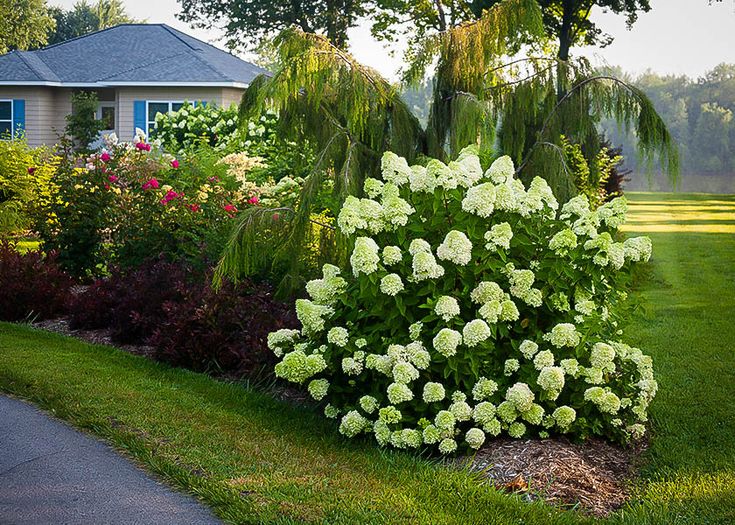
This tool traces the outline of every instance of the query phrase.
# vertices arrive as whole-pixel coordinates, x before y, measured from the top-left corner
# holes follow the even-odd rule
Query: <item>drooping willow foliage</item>
[[[373,70],[359,63],[347,53],[332,45],[326,38],[291,27],[277,38],[280,68],[271,76],[259,76],[248,88],[241,103],[241,117],[245,121],[259,114],[265,107],[278,112],[280,132],[286,138],[311,144],[317,152],[315,166],[303,189],[297,209],[270,210],[254,207],[243,213],[219,264],[215,275],[217,282],[226,277],[237,278],[277,266],[286,276],[280,290],[285,293],[302,284],[298,281],[304,262],[304,246],[331,260],[339,259],[343,253],[344,244],[331,226],[313,218],[314,203],[327,178],[333,183],[332,199],[338,206],[347,195],[360,193],[364,176],[377,172],[382,152],[390,149],[411,160],[424,150],[424,133],[417,119],[401,98],[398,89]]]
[[[536,0],[506,0],[485,11],[480,18],[431,36],[414,53],[403,78],[408,84],[420,81],[435,64],[434,93],[427,126],[424,131],[393,85],[324,38],[295,29],[287,30],[278,37],[279,66],[273,76],[261,76],[252,83],[243,97],[241,113],[244,120],[267,108],[279,111],[282,133],[288,138],[308,141],[317,151],[317,161],[296,210],[273,210],[255,209],[244,214],[223,255],[216,276],[236,278],[279,266],[287,276],[280,291],[287,293],[300,285],[305,246],[320,245],[322,258],[339,263],[347,247],[331,227],[316,223],[312,215],[315,198],[326,179],[333,180],[333,205],[336,210],[348,194],[360,194],[365,175],[379,176],[379,158],[388,149],[412,161],[421,154],[442,159],[451,158],[469,144],[478,144],[482,156],[509,154],[517,164],[520,178],[528,180],[537,175],[544,177],[562,202],[577,193],[561,144],[563,138],[581,146],[587,159],[595,159],[601,148],[597,124],[606,115],[637,134],[640,157],[650,163],[657,155],[674,179],[678,172],[678,156],[674,142],[652,104],[639,89],[611,76],[597,76],[585,60],[561,61],[550,56],[522,57],[530,42],[542,42],[545,37],[541,13]]]

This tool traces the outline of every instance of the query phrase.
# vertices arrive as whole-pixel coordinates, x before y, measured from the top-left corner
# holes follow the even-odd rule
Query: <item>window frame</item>
[[[14,103],[13,99],[0,99],[0,103],[4,103],[6,102],[10,104],[10,117],[9,121],[10,125],[9,127],[10,133],[10,139],[5,139],[1,134],[0,137],[1,140],[14,140],[15,136],[14,123],[15,122],[14,117],[15,117],[14,112]],[[0,122],[8,122],[8,119],[0,119]]]
[[[153,121],[149,121],[150,114],[150,110],[149,108],[150,104],[168,104],[168,109],[167,114],[173,112],[172,108],[174,104],[179,104],[183,105],[186,101],[172,100],[146,100],[145,112],[146,124],[146,135],[150,136],[151,130],[155,128],[155,115]]]
[[[103,117],[102,112],[103,108],[113,108],[114,112],[114,125],[112,129],[105,129],[101,131],[111,131],[116,132],[118,124],[118,106],[117,101],[99,101],[97,110],[95,113],[95,119],[102,121]]]

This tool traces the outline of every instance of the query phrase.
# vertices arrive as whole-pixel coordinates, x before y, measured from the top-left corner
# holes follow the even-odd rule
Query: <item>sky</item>
[[[631,30],[627,30],[624,17],[596,9],[591,17],[606,32],[616,37],[614,43],[606,48],[577,48],[575,52],[591,57],[598,63],[621,66],[624,70],[636,74],[649,69],[664,74],[687,74],[694,79],[721,62],[735,63],[735,0],[728,0],[709,6],[707,0],[651,0],[652,10],[641,15]],[[222,31],[194,29],[175,18],[180,6],[176,0],[123,0],[129,14],[135,18],[147,19],[148,23],[165,23],[196,37],[221,47]],[[392,57],[383,45],[371,37],[368,23],[364,23],[350,31],[351,52],[360,61],[375,68],[393,81],[401,65],[400,50]],[[69,9],[77,0],[49,0],[48,5],[56,5]]]

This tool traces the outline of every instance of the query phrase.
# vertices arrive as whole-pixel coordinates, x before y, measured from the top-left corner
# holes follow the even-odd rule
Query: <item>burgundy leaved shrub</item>
[[[155,349],[157,358],[177,366],[181,366],[200,371],[206,370],[231,371],[246,375],[254,375],[265,369],[271,370],[276,360],[266,343],[268,333],[281,328],[293,328],[299,325],[290,306],[273,299],[270,285],[246,282],[237,285],[227,284],[217,293],[209,285],[185,290],[183,301],[165,303],[164,308],[165,314],[149,342]]]
[[[21,321],[27,319],[49,319],[62,315],[66,310],[74,280],[58,266],[56,253],[46,255],[39,251],[18,252],[14,244],[6,241],[0,243],[0,321]]]
[[[182,301],[187,288],[200,286],[203,276],[193,273],[186,264],[169,262],[163,259],[153,259],[132,270],[113,270],[110,276],[95,282],[72,302],[70,324],[73,329],[110,328],[112,340],[122,343],[146,344],[163,317],[165,303]]]
[[[99,329],[111,326],[114,309],[116,305],[116,297],[120,281],[114,278],[98,279],[83,292],[73,297],[70,302],[70,311],[69,324],[71,329]]]

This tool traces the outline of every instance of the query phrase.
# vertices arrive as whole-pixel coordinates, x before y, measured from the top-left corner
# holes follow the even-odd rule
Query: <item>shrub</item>
[[[19,137],[13,140],[0,140],[0,238],[16,234],[31,227],[34,209],[50,201],[55,195],[55,185],[51,183],[59,161],[47,148],[30,148],[24,139]]]
[[[41,239],[43,250],[58,252],[58,261],[63,269],[78,277],[85,277],[99,272],[106,260],[103,244],[106,227],[106,214],[114,195],[109,190],[108,176],[95,156],[83,159],[86,163],[78,161],[67,140],[61,143],[62,153],[57,172],[53,179],[55,197],[43,203],[34,218],[34,227]]]
[[[219,157],[207,147],[177,159],[158,151],[132,150],[124,145],[111,148],[105,168],[115,174],[110,186],[115,196],[108,210],[107,220],[112,248],[111,258],[122,267],[135,267],[151,256],[164,253],[169,259],[180,259],[204,267],[207,261],[218,257],[235,216],[243,209],[254,204],[248,202],[245,192],[240,190],[238,181],[227,173],[226,166],[219,164]]]
[[[104,274],[106,264],[114,263],[124,268],[136,267],[148,258],[163,254],[169,258],[204,264],[207,258],[214,259],[219,255],[234,218],[240,210],[253,205],[235,177],[228,174],[226,165],[221,164],[219,156],[205,148],[178,159],[153,147],[139,135],[134,143],[119,143],[112,137],[107,142],[106,150],[78,159],[67,150],[56,180],[59,189],[58,198],[44,206],[35,223],[46,249],[59,251],[62,266],[79,277]]]
[[[5,240],[0,245],[0,314],[0,321],[20,321],[31,318],[40,319],[54,318],[65,312],[70,293],[70,288],[74,283],[70,276],[59,269],[54,252],[46,255],[39,251],[31,251],[21,254],[16,250],[14,245]]]
[[[164,312],[163,305],[168,302],[182,301],[187,286],[195,286],[202,277],[192,273],[188,266],[159,259],[148,260],[138,268],[125,270],[113,269],[111,275],[103,280],[99,280],[72,302],[71,307],[70,325],[74,328],[111,328],[111,337],[115,342],[145,344],[161,321]]]
[[[217,292],[207,285],[188,287],[182,291],[182,300],[163,304],[164,313],[149,342],[154,347],[157,359],[199,371],[214,369],[256,375],[263,370],[271,371],[276,359],[267,347],[266,340],[269,331],[294,327],[297,323],[291,308],[284,304],[273,300],[271,288],[265,284],[242,283],[238,285],[227,284]]]
[[[65,117],[67,124],[65,130],[66,135],[70,137],[73,142],[74,147],[80,152],[90,152],[90,144],[97,140],[100,131],[104,128],[105,124],[101,121],[96,119],[96,113],[99,101],[96,92],[88,92],[80,91],[72,93],[71,98],[72,108],[72,112]]]
[[[484,174],[477,155],[468,148],[450,165],[431,159],[426,166],[410,166],[395,154],[386,153],[381,164],[384,182],[367,178],[364,199],[348,197],[337,218],[341,232],[355,240],[348,274],[326,264],[322,279],[309,282],[305,288],[311,298],[295,302],[302,330],[280,330],[269,335],[269,346],[281,360],[274,369],[278,376],[307,386],[314,399],[329,401],[324,414],[340,419],[339,431],[349,437],[371,432],[379,444],[402,448],[432,445],[445,455],[463,447],[479,448],[487,437],[505,433],[515,438],[562,433],[581,438],[594,434],[621,441],[643,434],[648,404],[657,390],[650,358],[616,339],[632,263],[650,258],[651,241],[644,237],[615,242],[613,235],[625,219],[626,203],[622,197],[591,211],[586,196],[575,197],[561,208],[544,180],[536,177],[527,189],[515,178],[511,158],[501,156]]]
[[[109,277],[98,280],[71,301],[70,326],[74,329],[111,328],[111,337],[116,342],[152,345],[157,359],[199,371],[214,369],[256,374],[265,367],[274,364],[276,358],[267,350],[266,338],[270,331],[293,327],[298,323],[290,307],[273,299],[271,288],[266,284],[241,283],[237,285],[225,284],[218,293],[210,287],[210,276],[195,272],[187,265],[157,259],[148,261],[137,269],[124,271],[114,269]]]
[[[224,149],[234,140],[239,140],[238,129],[239,118],[237,105],[232,105],[228,108],[223,108],[213,104],[192,103],[186,102],[178,111],[165,114],[159,113],[156,117],[156,127],[151,136],[153,140],[160,141],[162,147],[168,151],[182,154],[203,144]]]
[[[248,179],[257,183],[269,181],[276,183],[285,177],[293,179],[305,178],[311,171],[314,159],[313,153],[306,142],[298,144],[283,139],[276,131],[278,116],[271,112],[266,112],[255,120],[241,122],[237,107],[221,108],[212,104],[204,104],[193,105],[186,103],[179,111],[166,114],[158,114],[156,118],[156,128],[152,135],[154,142],[158,142],[164,150],[182,155],[198,150],[204,145],[210,147],[224,154],[241,154],[250,157],[258,157],[264,160],[259,180]]]
[[[601,147],[593,162],[588,162],[583,153],[583,147],[579,144],[570,142],[565,136],[561,136],[561,143],[566,163],[569,167],[574,178],[575,187],[579,193],[586,196],[593,210],[605,202],[622,195],[622,189],[621,184],[626,173],[620,174],[623,158],[620,154],[622,150],[611,147],[609,141],[601,136]]]

